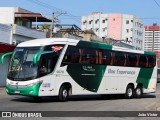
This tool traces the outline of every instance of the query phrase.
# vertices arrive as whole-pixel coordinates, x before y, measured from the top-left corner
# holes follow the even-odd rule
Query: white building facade
[[[82,30],[87,30],[91,29],[95,32],[97,36],[107,38],[111,38],[116,40],[120,40],[130,45],[134,46],[134,49],[138,49],[138,50],[142,49],[142,47],[143,41],[142,43],[143,37],[143,24],[141,18],[140,18],[136,16],[124,14],[104,14],[100,12],[95,12],[97,13],[93,13],[87,16],[82,16],[81,27]]]

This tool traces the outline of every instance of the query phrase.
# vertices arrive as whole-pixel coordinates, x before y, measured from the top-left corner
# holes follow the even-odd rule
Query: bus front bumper
[[[38,83],[32,86],[26,87],[19,86],[15,87],[9,86],[11,85],[6,85],[6,90],[7,94],[12,95],[17,95],[32,96],[38,96],[39,92],[39,89],[41,85],[41,83]]]

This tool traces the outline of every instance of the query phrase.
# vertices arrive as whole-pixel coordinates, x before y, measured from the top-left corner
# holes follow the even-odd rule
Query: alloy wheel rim
[[[136,94],[139,95],[141,94],[141,90],[139,89],[140,88],[136,89]]]
[[[127,91],[127,94],[130,98],[132,95],[132,89],[130,87]]]
[[[63,97],[66,98],[67,96],[67,90],[63,90]]]

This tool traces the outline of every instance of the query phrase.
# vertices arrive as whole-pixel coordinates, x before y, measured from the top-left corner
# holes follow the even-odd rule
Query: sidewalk
[[[0,90],[5,89],[5,86],[0,86]]]
[[[0,93],[5,92],[5,87],[0,87]]]

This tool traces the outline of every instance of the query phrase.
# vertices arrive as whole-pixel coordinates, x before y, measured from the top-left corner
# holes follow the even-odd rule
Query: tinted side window
[[[115,52],[115,63],[114,64],[118,66],[124,66],[125,62],[125,54],[121,52],[117,52],[119,51]]]
[[[73,46],[68,46],[68,47],[64,56],[62,63],[66,63],[64,64],[71,63],[78,63],[80,58],[80,53],[79,49]]]
[[[42,76],[46,75],[52,72],[53,71],[57,61],[58,57],[56,59],[55,57],[57,56],[51,56],[54,54],[49,54],[51,55],[46,56],[48,55],[44,55],[41,60],[40,62],[39,71],[39,75]]]
[[[111,58],[112,60],[111,52],[109,51],[103,51],[103,53],[102,64],[111,65]]]
[[[148,58],[148,67],[154,67],[156,64],[156,58],[153,56],[149,55]]]
[[[128,55],[128,59],[127,63],[128,61],[128,66],[135,67],[137,67],[138,57],[136,54],[129,53]]]
[[[84,48],[82,48],[80,49],[81,53],[80,51],[81,54],[80,63],[94,64],[98,64],[98,50],[94,49]]]
[[[139,59],[139,63],[138,66],[141,67],[147,67],[147,56],[145,55],[140,55]]]

